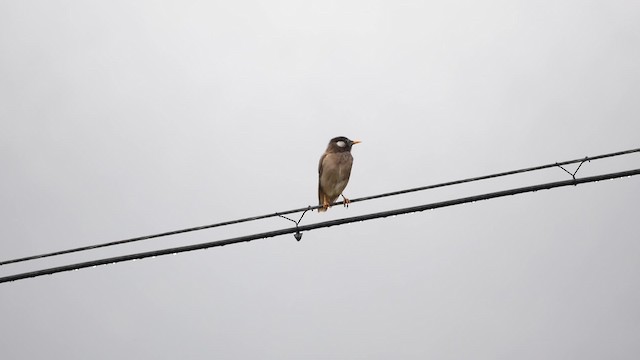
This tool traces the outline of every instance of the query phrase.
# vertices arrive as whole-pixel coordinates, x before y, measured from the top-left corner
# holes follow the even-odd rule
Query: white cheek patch
[[[347,144],[343,141],[338,141],[336,144],[340,147],[345,147],[346,145]]]

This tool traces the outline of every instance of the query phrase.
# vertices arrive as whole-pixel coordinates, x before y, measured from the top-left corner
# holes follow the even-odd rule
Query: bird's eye
[[[346,145],[347,144],[343,141],[338,141],[336,144],[340,147],[345,147]]]

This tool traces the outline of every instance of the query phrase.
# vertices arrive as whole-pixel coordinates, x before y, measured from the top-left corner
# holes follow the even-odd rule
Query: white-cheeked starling
[[[353,160],[351,153],[351,149],[354,144],[360,143],[360,141],[353,141],[345,137],[334,137],[329,143],[326,150],[319,160],[319,176],[318,195],[320,208],[318,210],[322,212],[326,211],[337,198],[342,195],[344,202],[344,206],[348,206],[349,201],[342,193],[349,181]]]

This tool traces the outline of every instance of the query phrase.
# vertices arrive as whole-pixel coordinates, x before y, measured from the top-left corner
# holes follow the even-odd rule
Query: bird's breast
[[[326,155],[322,163],[322,172],[320,175],[320,185],[325,192],[331,197],[339,196],[347,185],[350,175],[353,159],[350,153],[346,152],[341,153],[331,153]]]

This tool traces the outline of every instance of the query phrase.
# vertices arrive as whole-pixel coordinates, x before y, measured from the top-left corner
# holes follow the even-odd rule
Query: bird
[[[350,201],[342,194],[349,180],[353,161],[351,150],[352,146],[361,142],[358,140],[353,141],[343,136],[332,138],[320,159],[318,170],[319,176],[318,195],[320,208],[318,208],[318,212],[325,212],[338,197],[342,196],[344,200],[344,206],[348,206]]]

